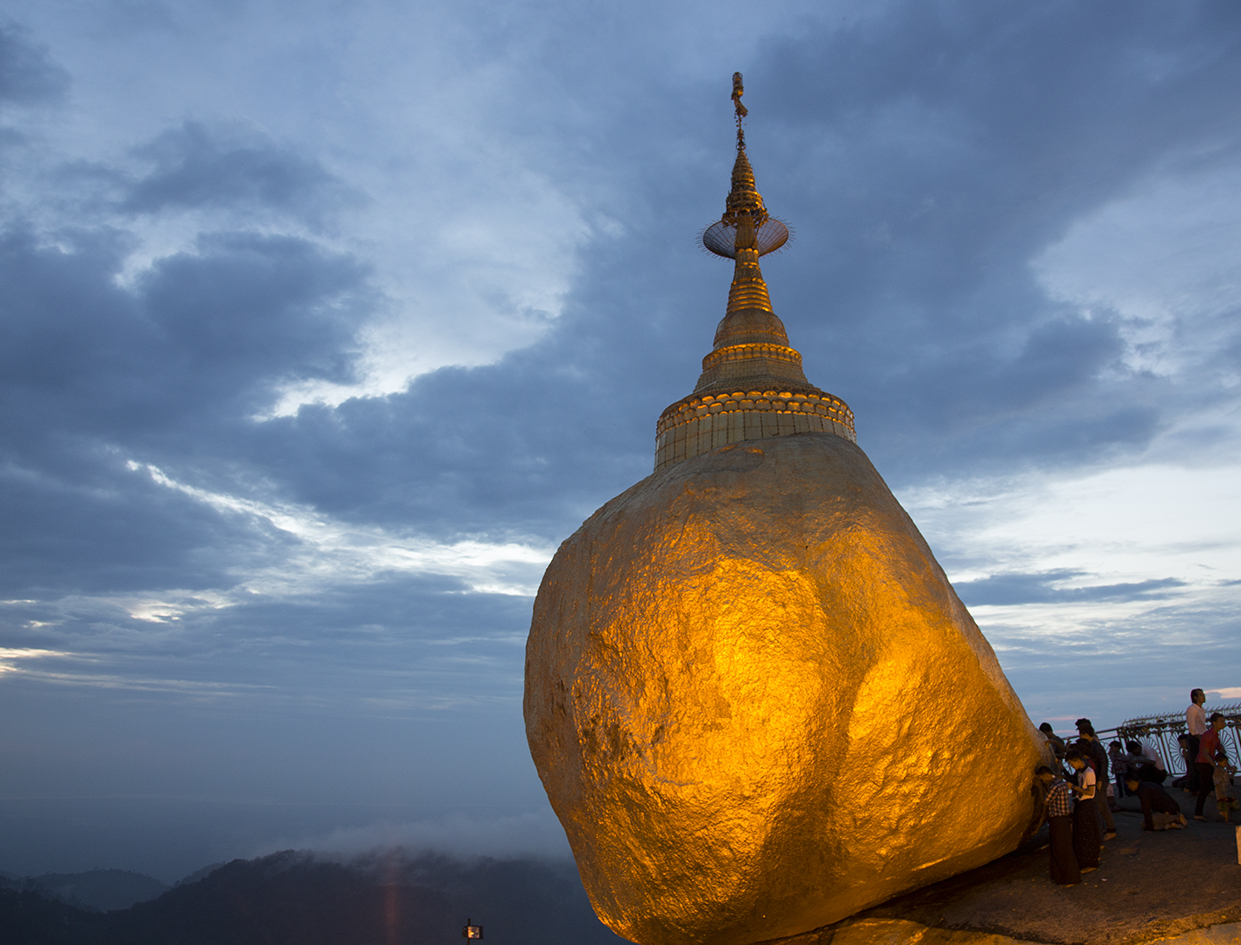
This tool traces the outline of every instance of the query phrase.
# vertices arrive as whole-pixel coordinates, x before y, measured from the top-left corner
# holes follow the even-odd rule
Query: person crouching
[[[1188,823],[1176,802],[1159,784],[1149,781],[1140,781],[1135,774],[1130,774],[1126,785],[1130,794],[1139,797],[1144,820],[1143,829],[1147,831],[1174,829],[1181,829]]]

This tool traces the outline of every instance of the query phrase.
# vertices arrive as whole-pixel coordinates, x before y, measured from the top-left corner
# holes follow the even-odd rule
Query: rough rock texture
[[[549,798],[567,833],[594,908],[611,929],[642,945],[739,945],[812,931],[908,890],[980,865],[1017,847],[1037,816],[1031,776],[1045,749],[986,643],[913,524],[861,450],[842,436],[812,434],[751,441],[695,457],[647,478],[600,509],[562,545],[542,580],[527,648],[525,714],[530,747]]]

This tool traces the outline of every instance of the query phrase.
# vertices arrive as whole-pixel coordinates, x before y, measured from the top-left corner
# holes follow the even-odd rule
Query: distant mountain
[[[227,861],[221,861],[201,868],[181,879],[174,882],[173,886],[176,887],[193,883],[205,878],[217,869],[225,865]]]
[[[112,945],[101,926],[104,914],[85,910],[41,894],[33,889],[15,889],[11,884],[0,888],[0,941],[8,945]]]
[[[551,941],[575,945],[620,945],[624,943],[596,919],[572,864],[531,859],[458,861],[439,856],[410,857],[395,851],[342,863],[291,850],[255,860],[238,860],[219,867],[200,880],[181,884],[156,898],[119,911],[100,913],[77,908],[31,889],[0,889],[0,941],[7,945],[265,945],[434,945],[453,945],[468,917],[485,928],[485,941],[495,945],[542,945]]]
[[[87,872],[67,874],[48,873],[25,879],[25,885],[68,904],[103,911],[127,909],[136,903],[155,899],[170,888],[167,884],[146,875],[118,869],[98,869]]]

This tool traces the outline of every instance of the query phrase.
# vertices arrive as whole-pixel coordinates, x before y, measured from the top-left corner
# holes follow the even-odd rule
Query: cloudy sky
[[[700,250],[696,234],[722,212],[732,158],[731,73],[745,72],[750,153],[767,205],[797,231],[790,249],[764,262],[772,297],[813,382],[852,405],[861,444],[925,533],[1036,722],[1091,716],[1101,725],[1184,706],[1191,685],[1241,698],[1241,5],[1133,0],[584,3],[561,0],[3,0],[0,4],[0,582],[0,869],[21,873],[123,866],[172,880],[209,862],[293,845],[354,850],[392,841],[467,853],[565,849],[525,749],[520,707],[523,649],[534,589],[553,550],[595,508],[650,472],[659,410],[691,390],[726,298],[730,267]]]

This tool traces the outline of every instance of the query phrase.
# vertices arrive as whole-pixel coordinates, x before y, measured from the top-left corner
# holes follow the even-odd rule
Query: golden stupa
[[[703,234],[708,249],[736,260],[728,307],[694,393],[668,407],[658,421],[655,472],[601,508],[561,545],[539,587],[527,649],[524,710],[531,753],[598,915],[614,932],[642,945],[746,945],[815,930],[904,891],[971,869],[1015,848],[1039,818],[1031,774],[1046,750],[984,639],[918,531],[855,441],[852,413],[842,401],[810,385],[771,303],[757,260],[787,240],[787,227],[767,214],[746,154],[737,74],[737,154],[725,214]]]

